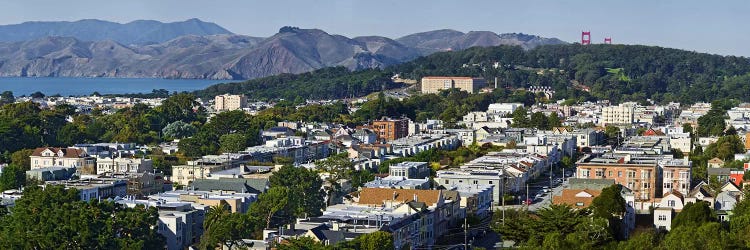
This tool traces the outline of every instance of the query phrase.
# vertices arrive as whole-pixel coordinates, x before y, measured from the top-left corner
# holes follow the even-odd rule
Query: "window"
[[[667,219],[666,215],[659,215],[658,218],[659,221],[666,221]]]
[[[628,170],[627,173],[627,177],[630,178],[635,178],[635,171],[632,170]]]
[[[577,201],[576,206],[582,206],[585,204],[582,202],[578,202]]]
[[[489,181],[488,184],[493,184],[493,181]]]
[[[668,200],[668,206],[671,207],[675,207],[675,201],[673,200]]]
[[[622,171],[618,171],[618,177],[622,177]]]
[[[650,176],[650,171],[642,171],[641,174],[641,178],[644,179],[650,179],[651,175]]]
[[[667,189],[671,189],[672,187],[672,183],[664,183],[664,188]]]
[[[681,172],[679,173],[680,179],[689,179],[689,172]]]
[[[613,171],[610,170],[609,172],[609,176],[612,177],[613,175]]]
[[[603,177],[604,171],[602,170],[596,170],[595,172],[595,176],[598,177]]]
[[[644,189],[646,189],[650,188],[650,183],[644,182],[642,186],[643,186]]]
[[[588,169],[584,169],[582,170],[581,171],[581,177],[585,177],[588,178],[590,173]]]
[[[449,180],[445,180],[445,184],[449,184]]]
[[[474,184],[478,184],[478,180],[474,180],[473,183]]]
[[[671,172],[665,172],[664,174],[664,178],[671,178],[669,179],[673,178],[673,173]]]

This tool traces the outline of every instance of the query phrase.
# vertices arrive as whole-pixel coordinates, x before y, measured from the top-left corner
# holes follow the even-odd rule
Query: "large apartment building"
[[[482,78],[466,77],[454,77],[432,76],[423,77],[421,81],[421,89],[422,93],[426,94],[433,93],[437,93],[442,90],[448,89],[455,88],[472,93],[478,93],[481,88],[487,86],[486,80]]]
[[[247,106],[247,98],[243,95],[230,95],[226,94],[224,95],[220,95],[215,97],[215,111],[227,111],[238,110],[243,108]]]
[[[634,106],[629,104],[621,104],[617,106],[610,106],[602,108],[602,125],[615,124],[632,124],[634,117]]]
[[[634,193],[635,202],[632,206],[641,212],[646,211],[665,195],[676,191],[684,195],[690,191],[691,162],[684,159],[672,159],[666,156],[660,155],[607,154],[599,157],[587,157],[577,163],[577,178],[586,179],[612,179],[616,183],[628,188]]]
[[[118,174],[135,173],[139,173],[148,172],[153,171],[152,160],[148,159],[130,158],[125,158],[121,157],[115,158],[101,158],[97,160],[96,174],[113,173]]]
[[[383,139],[390,141],[404,137],[408,136],[408,132],[409,120],[404,118],[405,119],[397,119],[385,118],[380,120],[374,121],[372,123],[372,128],[377,134],[378,138]]]

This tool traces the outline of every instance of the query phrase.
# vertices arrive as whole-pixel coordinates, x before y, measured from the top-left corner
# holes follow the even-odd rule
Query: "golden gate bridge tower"
[[[591,38],[590,31],[582,31],[581,38],[581,44],[584,45],[589,45],[591,42]]]

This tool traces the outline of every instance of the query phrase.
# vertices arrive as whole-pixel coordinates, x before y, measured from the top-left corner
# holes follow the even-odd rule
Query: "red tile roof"
[[[386,201],[395,201],[404,203],[414,201],[414,197],[416,196],[418,202],[423,202],[429,206],[433,206],[439,201],[442,194],[440,190],[425,190],[403,189],[373,188],[363,188],[359,194],[359,204],[366,205],[382,205]]]
[[[55,155],[58,155],[61,150],[64,158],[78,158],[85,157],[86,153],[82,149],[68,148],[43,147],[41,148],[36,148],[32,154],[31,156],[37,156],[41,157],[43,152],[48,149],[52,151]]]

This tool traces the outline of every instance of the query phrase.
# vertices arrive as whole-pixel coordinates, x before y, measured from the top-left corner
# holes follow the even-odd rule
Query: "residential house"
[[[721,168],[724,166],[725,162],[722,160],[718,158],[713,158],[709,160],[708,159],[707,163],[708,168]]]
[[[708,168],[707,171],[709,185],[712,181],[717,181],[721,183],[729,182],[732,169],[728,168]]]
[[[48,167],[74,167],[85,174],[91,174],[95,173],[95,158],[88,155],[84,150],[73,148],[64,148],[45,147],[41,148],[36,148],[29,157],[30,157],[30,169],[34,169]]]
[[[672,191],[674,192],[669,192],[663,195],[663,197],[659,203],[655,204],[655,207],[668,207],[673,209],[678,212],[681,211],[685,203],[684,197],[681,193],[677,191]]]
[[[704,201],[709,203],[710,204],[714,204],[715,199],[711,192],[708,189],[708,184],[704,182],[701,182],[695,186],[688,194],[685,198],[685,203],[694,203],[700,201]]]
[[[674,209],[670,207],[660,207],[654,209],[654,223],[653,223],[655,227],[659,230],[663,230],[670,231],[671,229],[672,220],[674,216]]]
[[[581,189],[563,189],[561,195],[552,197],[552,203],[559,205],[568,205],[574,208],[586,208],[590,206],[595,198],[601,194],[601,190]]]

